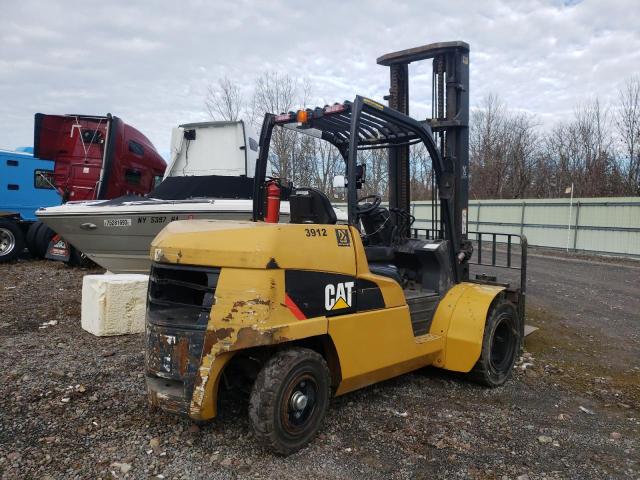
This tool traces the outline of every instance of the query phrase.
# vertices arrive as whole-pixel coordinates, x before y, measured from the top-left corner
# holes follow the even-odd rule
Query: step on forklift
[[[391,69],[389,107],[360,95],[350,102],[280,114],[265,114],[256,169],[252,221],[199,220],[171,222],[153,241],[146,325],[146,379],[149,405],[201,421],[215,418],[220,390],[249,384],[249,418],[256,439],[278,454],[288,455],[307,445],[323,423],[331,395],[341,395],[429,365],[469,375],[473,380],[494,388],[508,380],[523,340],[524,283],[515,288],[486,275],[470,280],[469,265],[473,250],[466,228],[468,193],[468,84],[469,46],[463,42],[445,42],[389,54],[377,60]],[[345,159],[345,175],[335,180],[346,187],[348,222],[340,225],[327,195],[313,188],[289,186],[283,180],[266,177],[271,132],[278,127],[313,136],[334,145]],[[439,212],[431,230],[414,228],[409,206],[409,145],[425,146],[433,163]],[[421,122],[408,116],[408,65],[413,61],[433,59],[435,117]],[[359,150],[389,149],[389,208],[377,194],[358,198],[358,190],[366,180],[365,168],[357,163]],[[290,204],[290,223],[278,223],[279,202],[286,196]],[[520,240],[522,266],[526,261],[526,240]],[[497,266],[495,233],[491,265]],[[508,236],[509,268],[512,241]]]

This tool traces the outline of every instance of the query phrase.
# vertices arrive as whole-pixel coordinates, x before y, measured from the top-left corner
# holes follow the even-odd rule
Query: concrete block
[[[104,274],[102,275],[86,275],[83,279],[82,295],[81,324],[83,329],[97,336],[121,335],[144,332],[147,288],[148,284],[148,275],[134,274]]]

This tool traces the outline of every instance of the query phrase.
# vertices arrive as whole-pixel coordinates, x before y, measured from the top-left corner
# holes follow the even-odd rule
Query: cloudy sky
[[[72,1],[0,0],[0,148],[32,144],[34,112],[101,114],[111,112],[144,132],[164,155],[168,150],[171,126],[207,119],[203,104],[207,85],[226,75],[243,87],[247,96],[256,77],[266,71],[276,71],[309,79],[318,105],[354,97],[357,93],[380,99],[388,90],[388,70],[374,62],[383,53],[439,41],[463,40],[471,44],[471,103],[477,105],[488,92],[496,92],[511,109],[534,113],[544,126],[571,115],[575,104],[597,97],[606,102],[615,101],[618,89],[627,77],[640,72],[640,2],[636,0],[533,0],[441,1],[411,0],[337,1],[237,0],[233,2],[185,0],[168,2],[147,0]],[[425,115],[431,98],[427,64],[411,68],[412,113]]]

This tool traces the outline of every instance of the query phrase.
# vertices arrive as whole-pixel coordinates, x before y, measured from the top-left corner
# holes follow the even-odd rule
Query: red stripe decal
[[[297,319],[300,320],[306,319],[306,316],[304,314],[295,303],[289,296],[288,294],[285,294],[285,303],[286,305]]]

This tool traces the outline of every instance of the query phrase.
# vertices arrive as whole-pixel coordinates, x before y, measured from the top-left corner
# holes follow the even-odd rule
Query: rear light
[[[308,112],[304,110],[299,110],[296,115],[296,118],[297,122],[302,123],[302,124],[307,123],[308,119]]]
[[[278,122],[287,122],[290,120],[291,116],[291,114],[287,113],[285,114],[280,114],[275,116],[275,121]]]
[[[344,104],[333,104],[335,105],[325,107],[323,111],[327,114],[332,113],[336,113],[344,111],[346,108]]]

